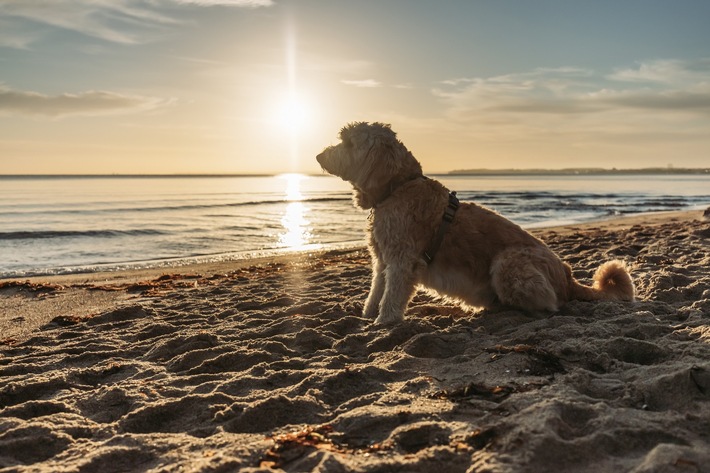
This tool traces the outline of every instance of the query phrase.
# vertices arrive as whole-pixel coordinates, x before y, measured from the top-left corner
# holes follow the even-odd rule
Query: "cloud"
[[[416,87],[410,83],[384,84],[381,82],[374,79],[364,79],[362,80],[341,80],[341,83],[350,86],[362,88],[379,88],[386,87],[395,89],[406,90],[414,89]]]
[[[449,113],[460,118],[488,113],[519,115],[526,114],[542,114],[559,116],[640,110],[710,114],[710,62],[701,60],[694,62],[672,61],[655,61],[641,64],[635,69],[620,69],[606,75],[578,68],[540,69],[529,72],[484,78],[458,78],[444,81],[431,92],[447,106]]]
[[[673,60],[658,60],[638,63],[638,67],[616,69],[607,77],[611,80],[625,82],[639,82],[680,85],[681,84],[695,83],[700,81],[707,80],[710,75],[710,59],[701,59],[696,61]]]
[[[41,36],[36,33],[38,24],[72,31],[110,42],[125,44],[137,44],[155,39],[168,27],[181,24],[180,20],[170,14],[170,7],[178,5],[198,7],[224,6],[231,7],[266,7],[273,4],[272,0],[55,0],[51,1],[1,0],[0,5],[0,26],[4,23],[16,23],[18,19],[28,21],[28,25],[21,25],[36,32],[33,40]],[[27,33],[21,33],[22,28],[15,27],[16,32],[3,32],[0,36],[0,45],[21,48],[27,47],[30,39]]]
[[[5,46],[16,49],[27,49],[30,44],[37,40],[39,36],[35,33],[19,27],[17,23],[0,17],[0,46]]]
[[[341,82],[346,85],[363,88],[375,88],[383,86],[380,82],[373,79],[366,79],[364,80],[342,80]]]
[[[275,3],[271,0],[174,0],[178,3],[187,4],[193,4],[201,6],[218,6],[216,5],[224,6],[247,7],[266,7],[271,6]]]
[[[695,90],[669,90],[655,91],[645,90],[616,92],[618,91],[603,91],[595,96],[597,102],[613,107],[639,109],[643,110],[700,112],[710,114],[710,85],[699,87]]]
[[[115,43],[132,44],[139,43],[152,37],[161,26],[178,23],[176,20],[150,7],[149,3],[124,0],[109,1],[105,0],[88,1],[56,0],[52,2],[28,2],[20,0],[6,0],[0,3],[0,18],[5,18],[27,20],[31,23],[25,26],[38,32],[37,24],[77,32],[92,37]]]
[[[14,90],[0,86],[0,115],[18,115],[53,118],[60,118],[70,116],[93,116],[132,113],[143,112],[171,104],[175,100],[122,94],[105,91],[89,91],[76,94],[64,94],[51,96],[29,91],[22,91]]]
[[[536,70],[513,74],[485,77],[456,78],[441,82],[431,91],[442,107],[440,116],[457,138],[466,137],[501,151],[522,146],[535,156],[544,157],[543,149],[560,156],[582,156],[586,153],[614,147],[633,154],[644,148],[650,154],[672,153],[671,143],[682,143],[688,153],[705,153],[710,142],[707,131],[710,127],[710,69],[706,60],[692,61],[646,61],[627,68],[594,71],[571,68]],[[615,156],[610,148],[604,159]]]
[[[459,78],[442,81],[440,86],[432,90],[433,94],[441,99],[448,108],[450,115],[460,118],[479,115],[485,113],[512,113],[519,114],[526,113],[559,114],[582,113],[593,109],[583,97],[591,72],[584,69],[566,67],[557,69],[538,69],[528,72],[483,78]]]

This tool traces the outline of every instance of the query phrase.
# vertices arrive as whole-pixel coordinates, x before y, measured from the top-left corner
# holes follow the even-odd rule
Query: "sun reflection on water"
[[[285,174],[278,177],[286,180],[285,199],[289,202],[286,207],[285,213],[281,219],[281,223],[284,228],[283,232],[279,234],[279,245],[286,248],[296,250],[303,249],[309,245],[313,238],[311,223],[307,216],[310,212],[310,208],[302,202],[303,196],[301,192],[301,181],[308,179],[310,177],[299,174]]]

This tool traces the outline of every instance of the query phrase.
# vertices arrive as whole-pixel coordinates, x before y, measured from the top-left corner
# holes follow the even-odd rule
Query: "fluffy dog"
[[[441,295],[456,299],[469,306],[487,308],[511,307],[531,311],[556,311],[568,300],[610,300],[631,301],[635,298],[633,283],[623,263],[619,261],[606,262],[595,272],[593,287],[583,285],[574,279],[569,265],[561,261],[543,242],[495,212],[473,203],[463,203],[456,210],[456,200],[442,184],[422,175],[422,167],[387,124],[359,122],[347,125],[340,132],[341,143],[327,148],[316,159],[325,171],[351,183],[354,188],[354,202],[359,208],[372,210],[368,233],[373,272],[371,288],[364,307],[364,315],[379,324],[392,324],[403,320],[405,311],[417,285],[431,289]],[[454,218],[443,219],[445,213]]]

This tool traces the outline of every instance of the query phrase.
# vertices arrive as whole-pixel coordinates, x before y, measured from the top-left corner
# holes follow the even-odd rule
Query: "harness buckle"
[[[449,223],[453,221],[454,216],[460,205],[455,191],[449,193],[449,200],[447,208],[446,208],[443,216],[443,220]]]

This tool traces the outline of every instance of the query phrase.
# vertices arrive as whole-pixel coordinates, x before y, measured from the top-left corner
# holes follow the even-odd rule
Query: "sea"
[[[353,207],[350,185],[333,176],[285,174],[274,176],[0,176],[0,278],[19,278],[33,276],[176,266],[192,263],[236,260],[287,253],[356,247],[363,244],[368,212]],[[494,176],[445,175],[433,176],[456,193],[461,201],[478,203],[493,209],[525,228],[541,227],[603,220],[620,216],[675,210],[705,209],[710,203],[710,175],[649,175],[516,175]]]

